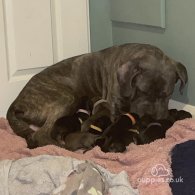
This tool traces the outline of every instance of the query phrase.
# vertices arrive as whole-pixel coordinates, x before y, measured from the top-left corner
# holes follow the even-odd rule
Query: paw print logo
[[[151,174],[154,176],[159,176],[157,177],[166,176],[170,175],[170,173],[168,169],[166,169],[166,167],[162,164],[158,164],[151,169]]]

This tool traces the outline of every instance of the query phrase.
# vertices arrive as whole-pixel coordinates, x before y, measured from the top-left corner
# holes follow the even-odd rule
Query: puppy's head
[[[151,115],[155,119],[167,118],[168,112],[168,103],[174,89],[175,84],[180,79],[180,92],[181,92],[188,80],[186,68],[181,63],[177,63],[171,60],[167,57],[161,58],[160,61],[157,57],[151,56],[143,56],[143,57],[135,59],[126,63],[122,64],[119,68],[117,72],[117,77],[119,85],[119,89],[121,97],[123,101],[123,105],[121,105],[121,109],[132,112],[136,113],[140,116],[147,115]]]
[[[170,108],[169,113],[168,119],[173,123],[178,120],[182,120],[188,118],[192,118],[192,114],[184,110],[179,110],[179,111],[176,109],[171,109]]]
[[[182,110],[180,110],[179,112],[178,110],[177,119],[178,120],[182,120],[188,118],[192,118],[192,114],[186,111]]]
[[[125,143],[120,142],[119,140],[115,140],[111,137],[102,137],[104,136],[100,137],[96,140],[95,145],[99,146],[103,152],[116,152],[114,153],[120,152],[124,152],[126,149]]]
[[[109,150],[104,152],[110,152],[119,153],[120,152],[121,153],[125,151],[126,149],[126,147],[124,143],[116,141],[117,142],[112,142],[109,147],[108,149]]]

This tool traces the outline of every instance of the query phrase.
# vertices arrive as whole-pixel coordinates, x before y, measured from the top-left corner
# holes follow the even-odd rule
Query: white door
[[[11,103],[16,97],[27,82],[33,75],[39,72],[44,68],[55,63],[56,62],[72,56],[90,52],[90,43],[88,5],[88,0],[80,0],[82,1],[74,0],[0,0],[0,117],[5,116],[8,108]]]

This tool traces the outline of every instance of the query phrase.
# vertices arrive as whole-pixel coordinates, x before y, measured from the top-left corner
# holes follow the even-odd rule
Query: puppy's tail
[[[35,143],[32,142],[32,135],[34,132],[29,126],[29,125],[22,117],[24,113],[23,112],[16,109],[13,103],[9,108],[7,112],[7,113],[6,117],[9,123],[9,124],[15,133],[20,136],[26,139],[28,146],[32,148],[33,147],[35,146]]]

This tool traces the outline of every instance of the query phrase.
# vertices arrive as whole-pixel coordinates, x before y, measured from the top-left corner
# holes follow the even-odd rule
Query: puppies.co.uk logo
[[[160,177],[165,176],[170,176],[170,171],[167,169],[166,168],[163,164],[158,164],[154,166],[151,170],[151,174],[154,176]]]
[[[183,179],[180,175],[180,177],[175,179],[171,178],[171,174],[169,169],[168,169],[162,164],[156,164],[155,166],[150,169],[151,177],[145,178],[138,178],[137,181],[139,182],[148,184],[149,183],[159,183],[168,182],[166,183],[175,182],[183,182]]]

